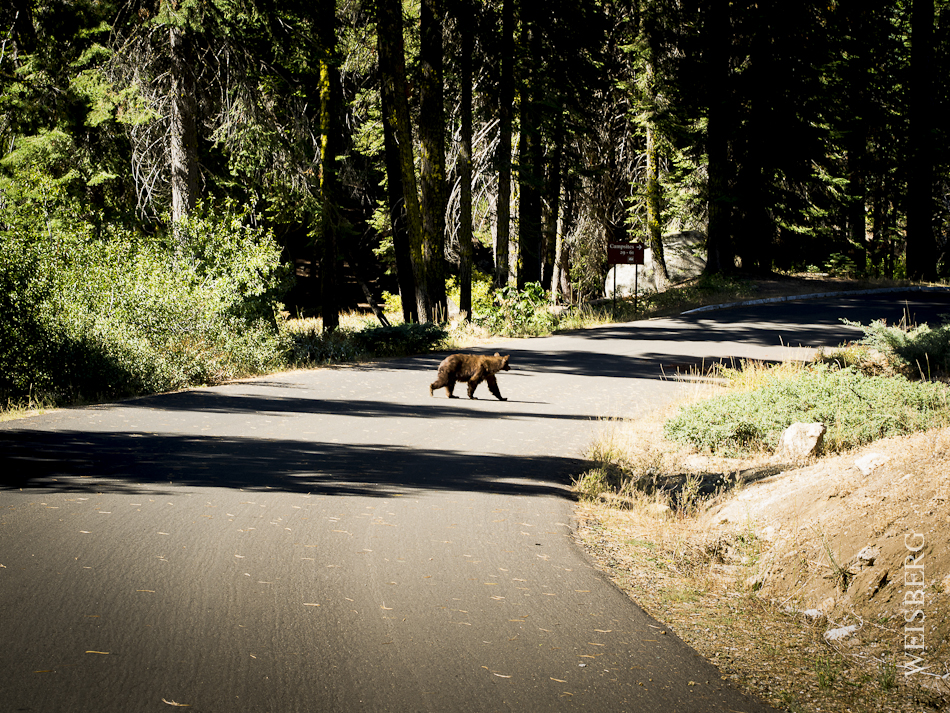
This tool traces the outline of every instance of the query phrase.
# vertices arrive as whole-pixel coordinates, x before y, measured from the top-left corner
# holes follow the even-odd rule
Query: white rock
[[[778,454],[798,460],[804,459],[815,454],[820,450],[826,430],[825,425],[820,423],[794,423],[782,435],[778,450]]]
[[[851,636],[857,629],[856,624],[826,631],[824,637],[828,642],[842,640]]]
[[[818,609],[808,609],[801,612],[804,616],[813,619],[817,619],[823,616],[823,612]]]
[[[877,453],[871,453],[856,459],[855,464],[864,476],[868,476],[877,468],[887,463],[890,459],[888,456]]]

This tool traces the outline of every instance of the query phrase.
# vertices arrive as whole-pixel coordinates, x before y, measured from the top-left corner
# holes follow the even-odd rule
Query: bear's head
[[[494,355],[495,359],[501,358],[501,364],[498,370],[510,370],[508,363],[510,355],[505,355],[503,358],[497,351]]]

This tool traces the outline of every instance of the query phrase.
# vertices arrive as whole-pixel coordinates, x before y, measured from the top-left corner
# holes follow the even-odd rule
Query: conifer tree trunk
[[[321,0],[314,15],[320,29],[319,81],[321,149],[318,191],[323,204],[318,231],[319,235],[321,311],[324,332],[331,332],[339,326],[338,290],[338,255],[339,195],[336,161],[342,128],[339,121],[339,96],[340,92],[336,50],[336,23],[335,0]]]
[[[538,95],[539,91],[540,28],[535,16],[539,7],[533,3],[523,3],[522,8],[522,27],[527,36],[528,55],[526,59],[526,72],[527,77],[521,97],[521,114],[519,160],[519,264],[517,279],[519,289],[532,282],[539,282],[541,278],[540,270],[542,219],[541,201],[542,151],[540,128]]]
[[[514,29],[513,6],[514,0],[503,0],[501,71],[499,94],[499,118],[498,191],[495,245],[495,266],[494,287],[499,288],[507,285],[509,278],[509,250],[510,228],[512,115],[514,97],[514,44],[513,35]]]
[[[404,44],[402,25],[402,6],[400,0],[377,0],[377,30],[381,83],[381,92],[383,96],[384,121],[388,122],[393,133],[393,147],[398,155],[399,176],[402,184],[410,258],[413,273],[416,308],[419,319],[427,321],[431,315],[423,255],[423,231],[415,171],[410,118],[407,96]],[[393,168],[397,162],[387,162],[388,168]],[[410,296],[403,294],[403,301]]]
[[[383,121],[388,203],[390,223],[392,232],[396,266],[396,275],[400,293],[404,323],[415,323],[420,320],[415,296],[416,292],[410,248],[399,152],[393,129],[389,121]],[[382,91],[381,96],[383,115],[390,116],[392,99],[387,91]]]
[[[659,163],[656,144],[656,131],[654,118],[651,114],[646,123],[646,197],[648,244],[650,248],[653,271],[657,291],[663,291],[669,286],[670,280],[666,264],[662,239],[661,210],[661,189],[659,177]],[[647,75],[648,89],[651,101],[655,106],[656,100],[654,87],[652,62],[648,62],[646,71]]]
[[[768,155],[774,140],[774,128],[771,116],[774,94],[774,72],[772,67],[771,26],[769,3],[759,3],[750,12],[756,24],[752,39],[749,60],[744,72],[745,81],[753,88],[750,106],[746,110],[748,119],[742,129],[744,145],[736,178],[738,197],[732,238],[744,273],[767,274],[771,271],[773,232],[768,206],[769,198],[766,186],[768,179]]]
[[[174,225],[190,214],[197,203],[198,177],[197,138],[195,83],[191,70],[192,62],[192,42],[185,29],[172,26],[169,30],[169,48],[171,88],[171,115],[169,145],[169,154],[172,201],[172,221]]]
[[[867,26],[866,15],[869,11],[864,0],[855,0],[844,6],[848,9],[849,25],[853,28],[851,41],[848,47],[850,57],[846,77],[849,95],[850,119],[845,139],[848,180],[848,197],[846,207],[848,237],[851,243],[867,252],[867,215],[868,193],[866,176],[867,160],[869,108],[867,102],[869,78],[868,50],[863,42]],[[864,263],[868,262],[865,255]]]
[[[731,89],[729,85],[729,60],[731,37],[728,0],[712,0],[707,4],[703,43],[709,75],[706,93],[708,98],[707,115],[708,213],[706,274],[714,274],[734,271],[734,248],[732,242],[732,219],[730,181],[731,168],[729,147],[732,117],[731,102]]]
[[[557,259],[558,228],[560,215],[560,200],[562,180],[564,133],[564,115],[560,106],[554,124],[553,149],[551,157],[546,191],[548,208],[542,236],[542,253],[541,282],[544,289],[553,291],[557,290],[557,284],[553,281]]]
[[[933,106],[934,12],[934,0],[913,0],[911,24],[910,119],[910,141],[908,157],[906,265],[908,277],[915,280],[935,280],[937,256],[933,224],[934,207],[933,192],[934,175],[933,156],[933,132],[935,127]]]
[[[459,63],[460,68],[461,100],[460,175],[461,182],[459,238],[460,244],[460,267],[459,271],[460,301],[459,308],[464,319],[469,320],[472,315],[472,273],[473,251],[472,200],[472,142],[473,122],[472,91],[472,66],[473,32],[470,0],[456,0],[458,4],[458,23],[461,35]]]
[[[429,320],[444,321],[447,317],[444,268],[445,256],[445,218],[447,195],[445,170],[445,119],[443,91],[443,24],[444,16],[442,0],[421,0],[421,63],[422,67],[420,87],[421,205],[423,224],[423,255],[431,313],[426,316]]]

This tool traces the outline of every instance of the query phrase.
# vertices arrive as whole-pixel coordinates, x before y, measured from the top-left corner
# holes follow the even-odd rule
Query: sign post
[[[638,300],[638,281],[639,265],[644,264],[644,243],[608,243],[608,264],[614,265],[614,276],[613,305],[614,311],[616,311],[616,265],[621,264],[635,264],[635,288],[634,292],[635,318],[637,314]]]

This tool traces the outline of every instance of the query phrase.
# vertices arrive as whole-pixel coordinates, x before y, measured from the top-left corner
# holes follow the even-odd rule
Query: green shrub
[[[825,270],[829,275],[844,277],[852,277],[858,275],[860,271],[852,258],[846,255],[839,253],[834,253],[830,255],[825,264]]]
[[[367,324],[360,329],[338,328],[329,333],[322,331],[322,323],[318,320],[294,320],[282,326],[282,338],[289,362],[301,366],[351,361],[371,357],[384,358],[422,353],[436,349],[448,335],[447,331],[438,324],[400,324],[387,327]]]
[[[866,376],[852,369],[832,369],[824,365],[817,365],[792,376],[785,374],[764,379],[762,386],[746,391],[736,391],[687,406],[664,424],[664,433],[670,439],[691,445],[700,450],[731,454],[776,448],[783,429],[796,422],[823,422],[828,428],[825,438],[825,450],[838,451],[868,443],[878,438],[898,435],[948,423],[947,389],[943,384],[912,382],[902,377]]]
[[[150,236],[106,224],[94,225],[83,220],[64,198],[57,184],[24,175],[22,182],[4,182],[0,187],[0,304],[0,398],[16,400],[26,394],[47,394],[62,401],[91,400],[173,389],[266,370],[280,363],[281,353],[274,315],[286,274],[279,261],[280,250],[269,233],[247,226],[244,213],[218,216],[210,211],[183,224],[177,235]],[[38,195],[44,195],[45,205],[37,205]]]
[[[556,318],[547,308],[547,296],[539,283],[528,283],[522,291],[513,286],[506,286],[496,291],[491,304],[486,306],[486,312],[477,319],[480,324],[493,333],[506,336],[536,336],[550,333],[556,325]]]
[[[320,320],[295,320],[282,327],[283,349],[290,364],[300,366],[355,361],[361,356],[360,350],[353,340],[351,331],[343,328],[338,328],[330,332],[324,332]]]
[[[411,355],[431,351],[448,336],[448,332],[439,324],[433,323],[416,324],[404,323],[396,325],[368,327],[351,335],[352,340],[359,350],[380,358]]]
[[[950,374],[950,322],[932,329],[928,324],[912,325],[901,324],[889,326],[882,320],[875,321],[866,326],[846,320],[842,320],[847,324],[861,328],[865,334],[860,343],[877,350],[883,354],[885,359],[892,368],[910,378],[918,377],[927,378],[937,375]]]
[[[492,281],[491,276],[481,272],[477,267],[473,267],[472,272],[471,299],[473,316],[477,318],[491,311],[493,306]],[[458,307],[461,303],[460,294],[459,277],[453,276],[446,281],[446,289],[447,295]]]

